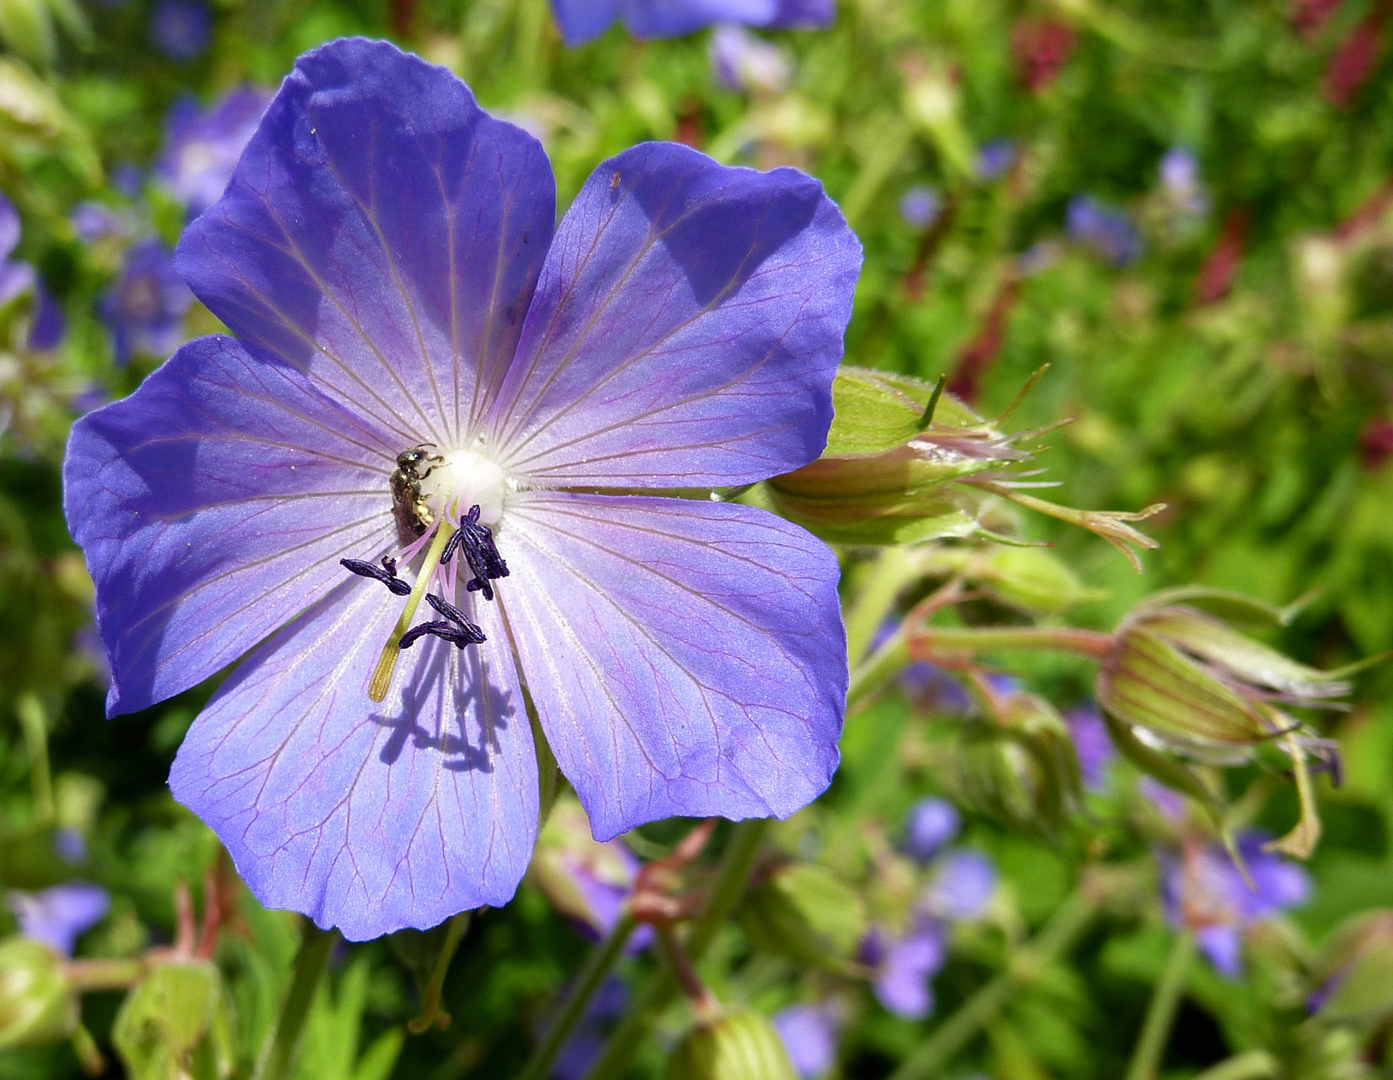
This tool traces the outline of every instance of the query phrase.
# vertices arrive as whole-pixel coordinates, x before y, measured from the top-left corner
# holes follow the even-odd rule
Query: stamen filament
[[[427,590],[447,543],[456,531],[442,513],[442,520],[429,548],[402,613],[382,652],[369,684],[368,695],[373,702],[382,702],[388,693],[396,665],[401,652],[400,641],[410,627],[420,602]]]

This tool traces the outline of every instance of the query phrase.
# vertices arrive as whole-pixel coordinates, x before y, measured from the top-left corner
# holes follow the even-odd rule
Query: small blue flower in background
[[[1000,138],[984,144],[979,150],[976,161],[976,174],[980,180],[991,181],[999,178],[1009,171],[1017,159],[1017,149],[1014,141],[1008,138]]]
[[[553,10],[566,45],[576,47],[598,38],[616,21],[622,21],[630,34],[638,38],[665,38],[685,35],[712,25],[731,24],[779,29],[827,27],[835,16],[833,0],[552,0]]]
[[[69,222],[77,238],[85,244],[94,244],[104,241],[129,237],[133,231],[131,223],[117,210],[102,203],[88,200],[76,205],[69,216]]]
[[[898,210],[902,220],[917,229],[927,229],[936,221],[942,209],[942,198],[936,189],[926,185],[917,185],[906,190],[901,198]]]
[[[997,874],[993,863],[984,853],[965,848],[946,853],[939,860],[922,900],[923,909],[936,918],[951,921],[971,920],[980,917],[989,903],[997,885]]]
[[[1162,898],[1166,919],[1174,926],[1191,928],[1200,947],[1221,974],[1236,979],[1242,972],[1242,939],[1245,928],[1307,901],[1312,887],[1305,869],[1275,854],[1262,851],[1268,837],[1253,830],[1236,841],[1252,884],[1251,888],[1227,852],[1215,844],[1189,844],[1179,853],[1166,851],[1156,854],[1162,873]]]
[[[38,282],[36,286],[35,305],[27,343],[30,349],[41,352],[55,350],[61,342],[66,332],[67,322],[65,314],[60,304],[42,284]]]
[[[183,99],[172,108],[167,123],[165,144],[155,168],[155,175],[186,208],[190,220],[200,214],[222,196],[238,161],[271,100],[270,94],[257,88],[245,87],[225,95],[209,109],[203,110],[192,99]]]
[[[778,93],[787,88],[792,72],[792,65],[784,50],[736,25],[720,25],[712,32],[708,46],[708,56],[718,81],[728,88],[740,92]]]
[[[113,666],[107,713],[131,713],[192,687],[252,650],[192,725],[170,773],[172,792],[215,830],[261,903],[298,910],[358,941],[510,899],[532,856],[538,821],[538,767],[521,688],[525,681],[547,739],[600,841],[667,816],[786,817],[823,792],[834,773],[848,678],[835,557],[821,542],[771,514],[736,503],[663,497],[671,488],[732,488],[804,465],[821,453],[832,417],[831,390],[860,263],[860,246],[816,181],[790,168],[764,173],[722,166],[684,145],[645,143],[602,163],[555,226],[555,184],[541,145],[520,129],[486,115],[456,76],[382,43],[351,38],[301,56],[244,152],[225,195],[184,230],[177,265],[200,298],[235,334],[191,341],[129,397],[77,422],[65,466],[65,510],[97,587],[98,623]],[[427,590],[436,614],[403,633]]]
[[[1104,205],[1090,195],[1075,195],[1068,204],[1066,219],[1067,230],[1071,239],[1088,248],[1101,258],[1117,267],[1128,265],[1139,257],[1142,248],[1141,237],[1132,221],[1126,214]]]
[[[919,1020],[931,1015],[934,1005],[931,980],[942,968],[947,958],[946,928],[938,920],[918,915],[909,932],[901,937],[888,937],[874,929],[862,945],[861,958],[863,963],[875,970],[873,988],[878,1001],[890,1012],[905,1019]]]
[[[11,202],[0,193],[0,307],[33,288],[36,278],[33,267],[27,263],[9,259],[20,241],[21,227],[19,215]]]
[[[944,799],[931,797],[919,801],[911,809],[907,818],[903,849],[910,858],[922,864],[927,863],[947,844],[957,837],[961,827],[961,819],[955,807]]]
[[[819,1080],[830,1072],[836,1063],[838,1034],[841,1022],[840,1012],[830,1004],[801,1004],[784,1009],[771,1018],[772,1024],[784,1045],[794,1069],[803,1080]]]
[[[1069,728],[1085,787],[1092,791],[1099,791],[1105,786],[1109,768],[1116,757],[1116,751],[1107,732],[1106,724],[1093,706],[1074,708],[1067,712],[1064,718]]]
[[[110,287],[101,300],[100,313],[113,335],[117,363],[126,364],[134,355],[167,356],[186,340],[183,321],[194,300],[193,294],[175,269],[173,253],[156,239],[148,239],[133,246],[128,252],[118,280]]]
[[[1159,162],[1158,171],[1162,189],[1172,205],[1185,214],[1194,217],[1204,215],[1209,209],[1209,197],[1202,184],[1199,160],[1193,152],[1186,148],[1177,146],[1168,149]]]
[[[157,48],[168,58],[178,61],[192,60],[205,51],[211,39],[213,16],[210,7],[201,0],[159,0],[152,17],[151,32]]]
[[[10,890],[6,895],[8,905],[15,916],[22,935],[44,942],[61,955],[70,957],[78,937],[104,918],[111,902],[108,893],[98,886],[74,881],[37,892]]]

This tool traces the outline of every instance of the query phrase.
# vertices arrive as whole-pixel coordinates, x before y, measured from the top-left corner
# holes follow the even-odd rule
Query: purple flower
[[[1199,162],[1191,151],[1182,147],[1172,147],[1162,156],[1159,166],[1160,179],[1167,192],[1178,197],[1188,196],[1199,189]]]
[[[27,344],[31,350],[42,352],[54,350],[60,344],[66,331],[66,317],[61,306],[41,283],[36,283],[35,304]]]
[[[79,203],[71,212],[69,221],[78,239],[84,243],[91,244],[110,239],[120,239],[130,235],[131,226],[120,212],[104,204],[90,200]]]
[[[944,845],[952,841],[957,835],[961,826],[959,814],[952,804],[940,798],[925,798],[916,803],[911,809],[907,819],[904,852],[917,862],[926,863],[935,856]]]
[[[992,861],[983,853],[970,849],[961,849],[948,853],[939,860],[932,879],[923,896],[922,905],[925,911],[937,918],[951,921],[976,919],[984,911],[996,888],[997,875]]]
[[[208,46],[212,30],[212,11],[202,0],[159,0],[152,17],[151,32],[157,47],[168,58],[178,61],[188,61],[202,54]]]
[[[739,26],[723,25],[715,28],[711,36],[708,48],[708,56],[717,79],[729,89],[741,92],[757,91],[776,94],[787,87],[791,74],[791,67],[788,57],[782,49],[760,38]]]
[[[985,181],[992,181],[1004,175],[1016,163],[1017,151],[1014,141],[1008,138],[1001,138],[989,142],[980,148],[977,156],[976,171],[978,178]]]
[[[1106,725],[1094,706],[1090,705],[1069,710],[1065,716],[1079,763],[1084,784],[1089,790],[1098,791],[1105,785],[1109,767],[1116,756],[1116,752],[1108,735]]]
[[[150,239],[134,245],[128,253],[119,278],[102,299],[100,309],[102,317],[112,331],[118,363],[125,364],[136,354],[159,356],[168,355],[185,340],[183,319],[193,302],[193,295],[175,269],[173,253],[156,239]]]
[[[0,193],[0,307],[34,287],[35,279],[34,268],[27,263],[10,260],[10,256],[18,245],[20,238],[20,219],[13,205],[4,195]]]
[[[244,87],[226,95],[210,109],[202,111],[192,99],[180,100],[170,112],[164,149],[155,168],[156,175],[185,206],[191,220],[222,196],[239,158],[256,129],[270,101],[270,95],[259,88]]]
[[[786,1008],[772,1017],[772,1023],[781,1040],[796,1071],[803,1080],[818,1080],[831,1071],[836,1062],[838,1031],[840,1024],[840,1017],[836,1009],[828,1005],[803,1004]]]
[[[926,229],[936,221],[942,209],[942,200],[937,190],[926,185],[917,185],[906,190],[899,203],[899,213],[902,220],[917,229]]]
[[[1067,211],[1067,229],[1071,238],[1115,266],[1124,266],[1134,261],[1141,254],[1141,238],[1129,217],[1123,213],[1105,206],[1090,195],[1077,195],[1070,201]]]
[[[1190,845],[1182,853],[1162,852],[1156,855],[1162,871],[1162,899],[1167,920],[1174,926],[1187,926],[1195,932],[1198,943],[1220,973],[1233,978],[1240,974],[1242,932],[1253,923],[1270,918],[1285,908],[1302,905],[1310,894],[1310,880],[1303,868],[1263,849],[1267,837],[1252,831],[1239,838],[1238,847],[1248,872],[1252,887],[1229,856],[1219,845]]]
[[[764,27],[775,29],[827,27],[834,18],[833,0],[552,0],[553,10],[566,45],[576,47],[598,38],[617,20],[621,20],[631,35],[640,38],[661,38],[685,35],[711,25],[730,24]]]
[[[821,793],[835,770],[847,676],[836,561],[823,544],[777,517],[731,502],[663,497],[665,489],[740,486],[813,460],[823,448],[860,254],[856,240],[817,182],[789,168],[763,173],[721,166],[683,145],[642,144],[600,165],[556,228],[554,180],[538,142],[481,111],[459,79],[385,43],[347,39],[305,54],[283,84],[220,200],[184,231],[177,264],[202,301],[237,334],[190,342],[129,398],[79,420],[65,466],[67,518],[97,585],[98,621],[113,667],[108,714],[136,711],[196,684],[254,648],[195,721],[171,770],[172,791],[216,831],[263,904],[296,909],[356,941],[510,899],[532,855],[538,815],[538,767],[522,691],[524,679],[549,745],[601,841],[666,816],[787,816]],[[434,613],[400,636],[427,590]]]
[[[18,922],[23,935],[45,943],[62,955],[71,956],[77,937],[101,921],[109,908],[110,900],[106,891],[98,886],[74,881],[34,893],[12,890],[7,893],[7,901]]]
[[[863,947],[863,959],[876,970],[873,985],[876,997],[887,1010],[905,1019],[918,1020],[926,1018],[933,1012],[933,998],[930,982],[946,961],[945,931],[941,923],[929,918],[920,918],[904,938],[886,939],[874,930]]]

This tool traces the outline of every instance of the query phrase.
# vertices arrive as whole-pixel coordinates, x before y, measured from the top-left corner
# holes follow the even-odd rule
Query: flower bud
[[[143,982],[128,994],[117,1015],[112,1030],[112,1042],[133,1080],[171,1080],[185,1076],[228,1076],[232,1069],[232,1051],[230,1021],[218,969],[212,962],[183,960],[157,965]]]
[[[839,370],[833,385],[834,418],[824,454],[816,462],[767,482],[775,510],[830,542],[873,544],[904,543],[974,533],[986,496],[974,490],[948,486],[951,481],[999,468],[1004,461],[1024,460],[1028,455],[1010,448],[1009,441],[955,399],[932,386],[907,377],[846,367]],[[923,422],[932,415],[933,427]]]
[[[723,1013],[694,1027],[675,1048],[667,1064],[664,1080],[796,1080],[796,1076],[780,1038],[770,1023],[760,1013],[742,1009]]]
[[[1344,677],[1357,667],[1327,673],[1303,665],[1229,627],[1215,612],[1235,613],[1240,598],[1214,590],[1184,589],[1161,592],[1137,607],[1120,625],[1110,654],[1103,663],[1097,681],[1097,701],[1109,714],[1169,748],[1210,763],[1231,764],[1246,760],[1248,748],[1298,727],[1278,704],[1319,707],[1351,691]],[[1260,607],[1249,603],[1247,612]]]
[[[858,894],[822,868],[813,864],[797,863],[780,868],[749,893],[742,907],[741,922],[755,948],[831,971],[843,971],[851,964],[867,926],[863,902]]]
[[[78,1022],[78,1003],[67,982],[62,958],[48,946],[25,937],[12,937],[0,941],[0,1050],[42,1046],[63,1041],[75,1030]]]
[[[1321,1019],[1331,1022],[1377,1024],[1393,1014],[1393,911],[1379,910],[1354,916],[1334,932],[1323,951],[1314,971],[1316,987],[1309,1004]]]

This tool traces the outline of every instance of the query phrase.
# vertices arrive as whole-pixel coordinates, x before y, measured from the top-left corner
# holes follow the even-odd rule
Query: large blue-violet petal
[[[649,488],[742,484],[799,467],[821,454],[832,415],[830,389],[842,344],[860,261],[860,245],[818,182],[790,168],[763,173],[720,165],[694,150],[677,144],[643,144],[605,162],[592,174],[558,228],[490,427],[499,458],[512,475],[546,486],[635,486]]]
[[[838,565],[828,549],[804,531],[763,511],[741,505],[672,499],[530,492],[512,500],[498,542],[512,572],[498,591],[549,744],[589,815],[596,839],[605,840],[645,822],[671,816],[786,817],[824,791],[835,769],[847,682],[845,638],[837,596]]]
[[[539,143],[521,129],[485,115],[459,78],[385,43],[346,38],[302,55],[271,104],[236,168],[225,195],[183,233],[177,264],[197,295],[258,355],[274,354],[296,363],[332,393],[395,434],[400,450],[424,440],[446,447],[464,442],[511,357],[554,224],[555,197],[552,173]]]
[[[236,671],[194,723],[180,749],[169,778],[174,795],[215,830],[249,887],[264,905],[306,912],[322,927],[338,926],[349,940],[364,940],[405,927],[427,928],[464,909],[508,902],[532,857],[538,817],[538,779],[532,739],[514,665],[494,605],[462,598],[461,605],[486,632],[489,643],[462,650],[429,636],[401,655],[392,690],[380,706],[369,701],[366,684],[401,608],[376,583],[354,579],[275,636]]]
[[[90,413],[74,425],[64,468],[65,509],[71,534],[83,548],[97,591],[97,619],[114,670],[107,705],[111,715],[140,709],[195,684],[228,664],[344,578],[340,557],[371,557],[396,538],[388,485],[395,449],[380,432],[328,398],[295,369],[254,359],[232,338],[217,335],[190,342],[128,398]]]

